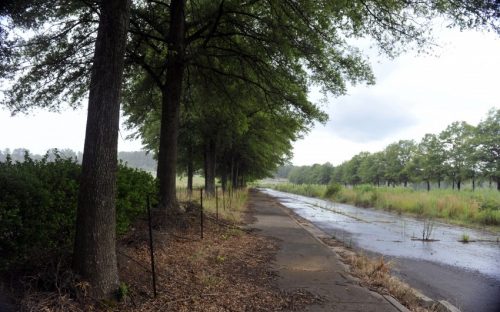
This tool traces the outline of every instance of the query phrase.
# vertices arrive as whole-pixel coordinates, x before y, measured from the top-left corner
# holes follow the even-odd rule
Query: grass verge
[[[326,244],[332,247],[342,260],[349,267],[349,273],[358,278],[361,285],[371,290],[384,295],[390,295],[396,299],[411,311],[416,312],[436,311],[433,307],[427,308],[420,305],[418,297],[410,286],[391,274],[392,263],[387,261],[383,257],[377,258],[371,258],[361,253],[359,254],[346,247],[341,243],[333,239],[322,239]]]

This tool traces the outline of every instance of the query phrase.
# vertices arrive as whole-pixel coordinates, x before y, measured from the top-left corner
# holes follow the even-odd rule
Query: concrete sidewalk
[[[279,248],[274,265],[280,277],[278,281],[280,288],[284,290],[299,289],[305,289],[325,300],[321,305],[312,305],[307,307],[307,311],[340,311],[344,312],[353,311],[367,312],[374,311],[380,312],[401,311],[380,295],[358,285],[346,272],[334,252],[318,241],[307,231],[291,218],[284,207],[271,197],[256,190],[250,190],[249,205],[253,211],[256,221],[249,227],[261,230],[262,235],[277,238],[279,242]]]

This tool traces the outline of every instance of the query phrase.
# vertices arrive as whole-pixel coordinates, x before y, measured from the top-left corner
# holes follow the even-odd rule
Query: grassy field
[[[448,222],[469,225],[487,226],[494,230],[500,231],[500,191],[484,189],[473,191],[459,191],[447,189],[437,189],[429,191],[416,191],[410,188],[396,187],[375,187],[368,185],[363,185],[352,188],[334,187],[323,185],[298,185],[283,183],[265,186],[281,191],[314,197],[323,198],[339,202],[351,204],[362,207],[372,207],[402,214],[409,214],[417,216],[438,218]]]
[[[200,175],[194,175],[193,178],[193,187],[196,188],[203,187],[204,185],[204,177]],[[176,181],[176,185],[181,188],[184,188],[184,190],[187,186],[187,176],[177,176]]]

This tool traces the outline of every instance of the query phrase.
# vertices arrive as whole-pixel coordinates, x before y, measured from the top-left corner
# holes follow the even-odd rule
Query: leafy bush
[[[354,187],[354,190],[358,192],[365,193],[372,192],[376,191],[376,188],[374,186],[367,184],[361,184],[363,185],[358,185]]]
[[[47,250],[69,247],[73,237],[77,197],[78,177],[80,173],[80,166],[71,160],[58,157],[52,162],[47,162],[47,156],[39,161],[34,161],[26,154],[24,162],[12,163],[9,159],[4,163],[0,163],[0,252],[2,256],[0,260],[0,269],[5,268],[11,264],[25,262],[30,257],[36,259]]]
[[[120,162],[118,167],[117,182],[117,199],[116,203],[117,211],[117,233],[122,234],[127,231],[131,223],[141,215],[145,213],[146,209],[147,196],[150,194],[154,194],[155,188],[155,179],[148,173],[141,170],[128,167]],[[155,196],[151,196],[151,200],[155,200]],[[152,202],[152,206],[156,203]]]
[[[327,186],[327,187],[323,197],[328,198],[332,198],[334,197],[341,191],[342,187],[340,184],[336,183],[332,183]]]
[[[81,166],[73,159],[63,159],[56,150],[53,162],[48,162],[48,154],[40,160],[32,160],[26,153],[24,162],[12,162],[9,157],[4,163],[0,162],[0,271],[5,270],[16,264],[24,264],[32,260],[40,261],[41,257],[56,253],[67,253],[72,247],[74,236],[79,180]],[[145,211],[146,196],[155,190],[154,179],[147,173],[128,168],[120,163],[118,173],[117,186],[118,190],[117,199],[117,233],[123,233],[137,216]]]

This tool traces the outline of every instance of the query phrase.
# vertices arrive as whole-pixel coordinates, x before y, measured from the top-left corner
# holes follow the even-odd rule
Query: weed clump
[[[340,184],[336,183],[332,183],[328,185],[323,195],[323,197],[328,198],[333,198],[337,195],[339,194],[342,189],[342,187]]]
[[[470,242],[470,238],[468,234],[464,233],[465,234],[462,234],[460,242],[464,243],[468,243]]]

